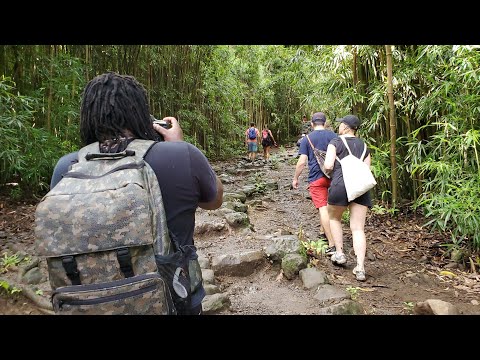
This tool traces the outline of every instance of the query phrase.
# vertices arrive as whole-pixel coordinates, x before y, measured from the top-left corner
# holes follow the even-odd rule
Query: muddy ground
[[[412,315],[414,304],[430,299],[439,299],[453,304],[461,314],[480,314],[480,277],[477,273],[478,269],[467,257],[458,262],[453,262],[447,247],[438,246],[449,241],[448,234],[435,233],[422,226],[426,221],[421,215],[406,207],[394,217],[369,211],[366,223],[367,247],[366,282],[358,282],[351,271],[355,264],[349,227],[344,224],[345,247],[348,260],[346,266],[335,266],[323,255],[309,256],[310,265],[326,272],[330,283],[339,288],[348,289],[354,299],[362,305],[364,314],[379,315]],[[218,174],[230,179],[224,185],[226,192],[237,190],[248,184],[260,184],[265,181],[277,181],[279,190],[268,190],[247,199],[250,227],[238,228],[225,227],[218,231],[213,230],[196,236],[196,244],[202,255],[211,258],[222,254],[265,249],[274,234],[299,234],[307,240],[318,240],[322,234],[317,211],[308,197],[306,169],[302,175],[300,189],[292,190],[290,186],[295,167],[296,148],[274,148],[271,164],[264,164],[261,154],[257,163],[251,164],[241,159],[212,164]],[[242,315],[319,314],[320,305],[313,297],[313,290],[305,290],[299,278],[288,280],[281,274],[280,266],[265,259],[264,264],[256,268],[253,274],[246,277],[216,276],[216,282],[222,292],[228,295],[231,305],[219,313]],[[3,196],[0,200],[0,253],[2,257],[20,250],[33,257],[33,229],[36,200],[17,202]],[[3,290],[0,299],[0,314],[45,314],[23,291],[8,295]],[[48,299],[48,283],[45,282],[26,290],[36,292],[42,302]],[[216,213],[198,209],[197,222],[217,221]],[[0,274],[0,279],[9,279],[13,282],[19,278],[15,268],[11,267],[7,273]]]

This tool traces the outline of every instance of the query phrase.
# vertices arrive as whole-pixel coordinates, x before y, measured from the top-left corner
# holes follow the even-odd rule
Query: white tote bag
[[[360,159],[355,157],[348,146],[347,142],[343,136],[339,136],[345,145],[349,153],[349,154],[341,160],[337,157],[336,158],[340,163],[342,168],[343,178],[349,202],[352,201],[365,193],[374,187],[377,183],[368,165],[363,162],[367,148],[364,143],[364,150]]]

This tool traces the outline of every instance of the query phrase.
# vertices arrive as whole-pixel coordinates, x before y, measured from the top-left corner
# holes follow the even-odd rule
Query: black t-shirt
[[[360,158],[364,150],[365,144],[362,140],[357,137],[344,137],[353,155]],[[349,154],[348,150],[345,146],[343,142],[340,137],[336,137],[330,141],[329,145],[335,146],[336,150],[336,155],[340,160]],[[332,183],[336,178],[341,177],[343,180],[341,165],[338,161],[335,161],[331,179],[332,179]],[[370,152],[368,146],[363,160],[369,156]]]

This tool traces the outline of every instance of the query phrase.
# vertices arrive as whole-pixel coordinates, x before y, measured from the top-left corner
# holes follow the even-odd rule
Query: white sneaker
[[[332,256],[331,259],[331,261],[340,265],[343,264],[345,264],[347,261],[345,254],[339,254],[335,252]]]
[[[365,281],[366,279],[366,277],[365,270],[357,270],[357,265],[352,271],[358,281]]]

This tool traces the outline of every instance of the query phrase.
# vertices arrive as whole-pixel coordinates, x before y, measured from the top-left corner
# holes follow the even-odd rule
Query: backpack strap
[[[344,136],[339,136],[344,144],[346,148],[350,155],[352,155],[352,153],[350,149]]]
[[[309,138],[308,134],[307,136],[306,134],[307,139],[309,142],[312,148],[313,151],[315,148],[313,145],[313,144]]]
[[[350,155],[353,155],[350,149],[344,136],[339,136],[344,144]],[[367,148],[365,142],[364,144],[364,149],[360,158],[359,158],[362,162],[364,159],[364,157],[366,153]],[[336,158],[340,163],[340,160],[337,156]]]
[[[135,151],[135,156],[139,157],[144,158],[150,149],[156,142],[152,140],[134,139],[136,140],[131,141],[127,147],[128,150],[132,150]]]
[[[360,158],[360,160],[362,160],[363,162],[366,153],[367,147],[365,143],[364,144],[364,149],[362,154]]]
[[[81,285],[81,283],[78,269],[76,260],[74,256],[66,256],[62,257],[62,265],[67,275],[67,276],[72,283],[72,285]]]
[[[129,143],[126,150],[120,153],[108,153],[100,153],[99,146],[99,142],[92,143],[80,149],[78,153],[78,161],[81,162],[90,160],[96,158],[118,158],[121,153],[120,157],[121,156],[136,156],[142,158],[144,158],[146,154],[155,143],[155,141],[151,140],[135,139]]]
[[[134,276],[133,265],[132,266],[131,256],[129,248],[121,248],[116,251],[117,258],[118,264],[119,262],[121,272],[122,272],[125,277],[125,278],[132,277]]]

